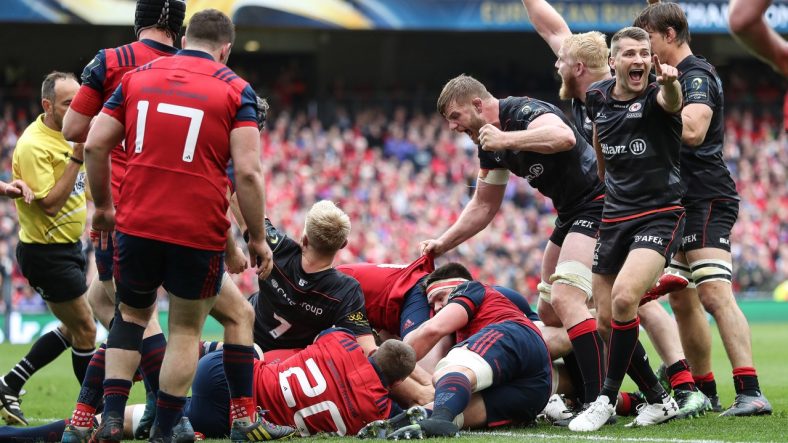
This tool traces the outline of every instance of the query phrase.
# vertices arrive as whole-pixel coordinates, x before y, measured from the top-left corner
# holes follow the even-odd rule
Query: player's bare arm
[[[605,160],[602,151],[601,145],[598,139],[597,127],[595,123],[593,126],[593,143],[596,154],[597,162],[597,173],[600,180],[604,182],[605,174]]]
[[[84,147],[86,172],[89,178],[89,185],[96,209],[93,219],[93,229],[103,231],[112,231],[114,227],[114,210],[111,193],[110,172],[110,152],[123,138],[125,134],[124,125],[114,118],[102,112],[97,118],[96,123],[91,129]]]
[[[482,149],[488,151],[510,150],[515,151],[527,151],[545,154],[551,154],[572,149],[576,142],[573,130],[562,121],[557,115],[547,113],[538,117],[531,122],[526,130],[514,131],[502,131],[492,124],[486,124],[479,130],[479,138]]]
[[[571,35],[571,31],[565,21],[557,11],[545,0],[523,0],[522,2],[526,10],[530,20],[536,31],[550,47],[557,56],[565,38]]]
[[[452,249],[481,231],[491,222],[501,205],[507,184],[489,184],[482,180],[492,171],[480,170],[476,190],[472,198],[463,210],[456,222],[443,234],[437,239],[423,241],[420,245],[421,255],[432,254],[437,257]],[[509,171],[503,170],[507,175]]]
[[[230,146],[231,154],[235,167],[236,186],[238,202],[242,218],[246,221],[249,240],[247,244],[250,256],[250,263],[257,266],[257,273],[260,278],[265,278],[269,275],[273,265],[271,251],[265,240],[264,219],[265,215],[264,210],[265,205],[264,184],[262,169],[260,162],[260,146],[259,131],[252,127],[239,127],[230,132]]]
[[[752,53],[769,64],[784,76],[788,76],[788,43],[775,31],[768,24],[765,17],[765,12],[771,4],[772,0],[730,0],[728,23],[732,34],[740,43]]]
[[[434,317],[424,323],[418,328],[406,336],[404,342],[412,346],[416,353],[416,359],[417,361],[424,357],[435,345],[442,338],[460,329],[468,323],[469,319],[468,314],[465,308],[456,303],[449,303],[437,312]]]
[[[696,147],[702,144],[705,138],[709,128],[713,114],[713,110],[708,105],[701,103],[689,103],[682,110],[682,121],[683,125],[682,132],[682,141],[686,146]]]
[[[655,54],[653,57],[654,66],[657,77],[657,82],[660,86],[660,91],[657,96],[657,102],[666,112],[673,113],[679,112],[682,108],[683,100],[680,83],[678,81],[678,70],[674,67],[667,64],[660,63],[659,57]]]
[[[63,124],[62,133],[65,139],[73,142],[82,143],[86,140],[92,121],[94,117],[82,114],[69,107],[63,119]]]

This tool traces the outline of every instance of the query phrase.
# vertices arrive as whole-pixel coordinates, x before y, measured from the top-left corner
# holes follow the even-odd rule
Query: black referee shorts
[[[81,242],[66,244],[29,244],[19,241],[16,250],[16,258],[22,273],[29,283],[42,297],[45,301],[55,303],[66,302],[77,298],[87,292],[86,275],[86,260],[82,250]]]

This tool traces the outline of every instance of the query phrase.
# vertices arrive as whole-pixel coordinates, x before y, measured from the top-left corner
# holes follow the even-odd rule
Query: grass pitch
[[[542,423],[530,428],[499,428],[494,430],[463,433],[461,440],[466,442],[493,443],[513,441],[544,442],[589,442],[602,441],[645,442],[788,442],[788,351],[788,323],[752,324],[754,357],[762,389],[772,404],[775,412],[773,416],[737,418],[722,418],[709,414],[699,419],[675,420],[663,425],[637,429],[623,428],[632,418],[620,418],[617,425],[605,427],[597,433],[577,434]],[[64,353],[52,364],[38,372],[24,387],[29,392],[23,398],[22,407],[32,426],[70,416],[79,388],[72,371],[69,353]],[[731,376],[731,368],[716,330],[713,329],[713,365],[723,406],[727,407],[732,402],[734,395]],[[0,371],[5,372],[27,352],[29,345],[0,344]],[[130,403],[143,403],[145,390],[139,382],[132,390]],[[645,334],[641,333],[654,366],[658,359]],[[357,442],[356,438],[331,438],[335,442]],[[627,380],[623,390],[634,390],[634,385]]]

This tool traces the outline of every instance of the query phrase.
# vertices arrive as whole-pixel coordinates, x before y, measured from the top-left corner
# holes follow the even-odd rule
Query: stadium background
[[[262,135],[269,218],[293,237],[300,236],[305,209],[320,198],[334,199],[351,217],[353,229],[349,246],[340,253],[339,261],[409,262],[416,257],[418,240],[436,237],[453,222],[472,193],[477,167],[475,147],[467,136],[453,134],[435,110],[435,101],[444,81],[463,72],[481,79],[496,96],[528,95],[558,103],[553,53],[534,31],[519,0],[189,0],[188,14],[205,7],[217,7],[234,16],[239,32],[229,65],[272,103],[267,132]],[[748,56],[726,33],[726,1],[684,1],[693,34],[692,47],[718,67],[724,83],[727,133],[725,155],[742,197],[739,220],[733,231],[734,285],[745,312],[786,313],[788,304],[747,304],[747,300],[788,300],[788,158],[782,112],[784,81],[767,67]],[[9,181],[12,150],[21,131],[41,112],[39,86],[44,74],[55,69],[78,73],[99,49],[132,41],[133,0],[4,0],[0,12],[0,179]],[[480,280],[507,285],[533,297],[536,292],[542,251],[553,225],[552,205],[520,178],[512,178],[501,212],[485,231],[446,256],[467,263]],[[14,261],[17,226],[14,203],[0,200],[0,262],[2,273],[4,328],[0,341],[28,342],[52,324],[42,300],[27,286]],[[596,29],[610,33],[628,24],[646,2],[639,0],[569,1],[553,2],[575,32]],[[778,31],[788,32],[788,2],[776,1],[768,16]],[[245,294],[257,290],[252,272],[235,277]]]

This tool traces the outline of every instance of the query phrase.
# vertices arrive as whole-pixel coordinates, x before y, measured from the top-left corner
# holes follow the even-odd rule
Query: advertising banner
[[[205,8],[217,8],[231,16],[238,25],[272,28],[303,28],[366,30],[508,31],[534,31],[520,0],[187,0],[188,15]],[[27,22],[74,23],[106,25],[132,25],[135,0],[3,0],[3,6],[0,10],[0,22]],[[574,33],[592,30],[612,32],[631,24],[634,17],[646,5],[644,0],[557,0],[550,2],[565,19]],[[677,2],[685,9],[692,33],[727,33],[728,0],[688,0]],[[767,19],[778,32],[788,32],[788,0],[776,0],[766,13]]]

